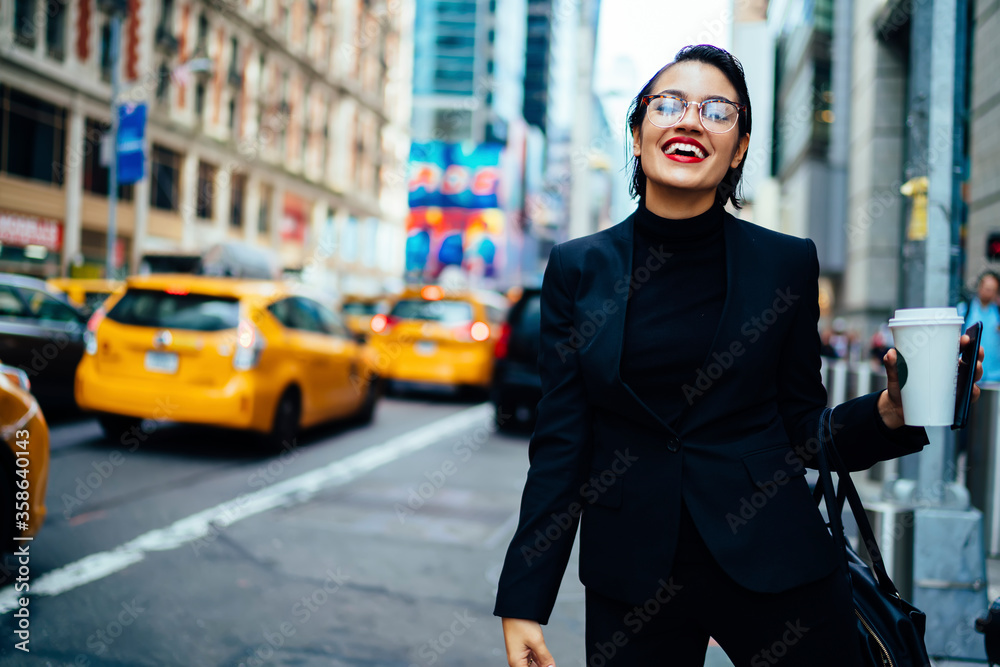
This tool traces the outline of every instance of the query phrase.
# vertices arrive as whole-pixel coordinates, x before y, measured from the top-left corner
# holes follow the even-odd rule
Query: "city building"
[[[135,272],[144,253],[196,253],[217,242],[236,239],[272,249],[285,267],[336,292],[377,291],[402,273],[412,65],[412,3],[381,0],[127,0],[120,57],[121,104],[147,104],[144,179],[118,189],[116,263]],[[47,275],[98,273],[106,260],[109,173],[101,154],[111,116],[111,21],[115,0],[14,0],[0,9],[0,269]]]
[[[995,5],[983,0],[969,0],[971,29],[968,68],[971,74],[971,89],[968,102],[969,136],[968,146],[970,178],[965,193],[967,198],[968,218],[964,239],[967,252],[963,276],[965,285],[972,289],[978,275],[986,269],[1000,270],[1000,172],[1000,126],[997,121],[1000,111],[996,103],[1000,90],[1000,81],[993,69],[1000,53],[1000,17],[995,10]]]
[[[752,136],[743,171],[742,197],[743,207],[736,214],[741,218],[772,229],[779,229],[779,204],[780,184],[772,174],[772,155],[774,147],[774,103],[775,46],[767,25],[768,0],[734,0],[731,12],[732,44],[731,52],[740,60],[745,72],[752,109]]]
[[[528,0],[524,90],[523,117],[527,123],[545,132],[548,124],[548,119],[552,32],[552,14],[553,0]]]
[[[768,21],[776,37],[774,117],[777,121],[773,131],[772,170],[780,185],[780,208],[778,228],[784,232],[811,238],[817,243],[824,275],[838,278],[843,266],[843,221],[833,218],[831,201],[842,194],[832,190],[829,158],[830,128],[834,118],[831,108],[831,51],[833,0],[779,0],[768,7]]]

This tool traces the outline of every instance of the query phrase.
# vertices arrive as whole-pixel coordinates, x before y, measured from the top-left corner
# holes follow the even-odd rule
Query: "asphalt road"
[[[526,466],[526,437],[509,437],[491,432],[492,414],[487,406],[426,398],[384,399],[371,426],[331,427],[306,434],[295,449],[263,456],[238,434],[177,427],[165,428],[144,438],[109,445],[92,419],[53,425],[47,521],[30,548],[29,654],[17,649],[16,597],[9,583],[0,592],[0,665],[487,665],[505,665],[499,621],[491,615],[496,578],[513,525]],[[571,573],[548,634],[562,664],[582,664],[582,590]],[[13,571],[18,563],[8,556],[4,564]]]
[[[500,623],[491,613],[502,558],[513,529],[527,462],[527,437],[494,433],[490,406],[427,398],[383,399],[370,426],[333,426],[306,434],[293,449],[263,456],[240,434],[173,426],[115,444],[105,442],[95,421],[82,418],[53,426],[48,520],[29,548],[28,644],[18,651],[18,594],[8,573],[0,593],[0,665],[366,666],[395,667],[506,665]],[[574,556],[545,636],[560,666],[584,666],[583,598]],[[727,665],[714,648],[708,665]],[[8,555],[3,566],[15,573],[19,563]]]

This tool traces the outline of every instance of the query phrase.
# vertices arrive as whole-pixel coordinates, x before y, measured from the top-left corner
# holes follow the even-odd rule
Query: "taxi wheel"
[[[364,400],[354,418],[355,423],[366,424],[371,422],[373,418],[376,405],[380,396],[384,392],[383,385],[384,381],[377,377],[373,377],[368,386]]]
[[[282,395],[278,402],[272,423],[271,431],[263,437],[263,445],[270,450],[277,450],[289,446],[294,446],[299,429],[300,411],[300,398],[297,389],[289,388]]]
[[[118,444],[131,434],[137,433],[136,429],[141,428],[143,419],[116,415],[99,415],[98,419],[105,436],[106,440],[113,444]]]

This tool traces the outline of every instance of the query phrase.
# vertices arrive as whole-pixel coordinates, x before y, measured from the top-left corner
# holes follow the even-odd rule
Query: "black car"
[[[28,376],[33,393],[43,410],[75,407],[74,394],[75,371],[84,351],[83,337],[87,324],[86,315],[71,305],[64,295],[49,288],[44,281],[14,274],[0,274],[0,362],[22,369]]]
[[[502,430],[528,429],[534,427],[537,405],[541,397],[541,385],[537,362],[540,348],[540,288],[525,288],[520,299],[510,308],[495,349],[495,365],[490,397],[496,408],[498,427]]]

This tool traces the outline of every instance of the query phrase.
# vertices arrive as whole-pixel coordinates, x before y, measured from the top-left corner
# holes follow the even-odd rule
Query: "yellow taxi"
[[[495,345],[500,335],[503,320],[510,302],[500,294],[484,290],[451,291],[437,285],[428,285],[420,288],[407,288],[394,302],[388,314],[376,314],[371,321],[372,336],[371,341],[378,354],[380,373],[394,388],[473,390],[483,391],[489,388],[492,378]]]
[[[290,446],[300,429],[338,418],[370,421],[382,386],[375,368],[373,351],[354,337],[332,310],[301,288],[277,281],[206,277],[183,274],[156,274],[128,278],[124,293],[92,316],[85,338],[85,353],[76,371],[75,398],[82,409],[96,412],[108,438],[115,441],[136,436],[144,420],[192,423],[257,432],[268,446]]]
[[[124,281],[90,278],[51,278],[46,281],[49,286],[64,293],[70,302],[81,308],[85,309],[88,313],[97,310],[109,296],[124,287]]]
[[[354,334],[368,336],[372,333],[371,324],[372,318],[380,314],[386,314],[389,309],[389,299],[385,297],[376,297],[353,295],[347,295],[341,301],[340,309],[344,322]]]
[[[45,496],[48,478],[49,456],[49,433],[47,423],[36,401],[30,392],[30,384],[25,372],[15,367],[0,365],[0,437],[4,446],[0,448],[0,497],[6,505],[0,508],[0,552],[14,551],[20,542],[14,538],[34,536],[46,519]]]

